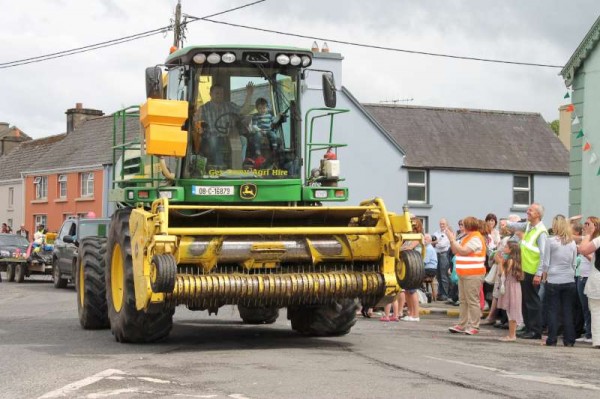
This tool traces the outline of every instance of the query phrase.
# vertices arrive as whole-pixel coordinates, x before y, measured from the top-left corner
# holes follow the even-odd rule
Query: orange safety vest
[[[458,276],[485,275],[486,271],[485,265],[486,249],[485,241],[482,235],[478,232],[470,232],[462,241],[461,246],[465,246],[471,239],[479,239],[482,243],[482,249],[478,252],[470,253],[472,254],[466,256],[456,255],[456,272]]]

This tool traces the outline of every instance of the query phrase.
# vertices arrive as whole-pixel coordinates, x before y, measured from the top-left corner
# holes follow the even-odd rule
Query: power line
[[[456,59],[494,63],[498,63],[525,66],[531,66],[553,68],[563,68],[563,65],[557,65],[536,63],[512,61],[476,57],[462,56],[447,54],[403,49],[367,44],[327,38],[313,36],[286,32],[238,24],[227,22],[208,19],[208,17],[198,18],[187,15],[189,17],[198,20],[240,28],[282,35],[336,43],[360,47],[367,48],[398,52]]]
[[[0,69],[4,69],[28,64],[35,63],[82,53],[106,47],[108,47],[159,34],[164,34],[173,29],[173,25],[169,25],[163,27],[127,36],[81,47],[71,49],[23,59],[2,63],[0,63]],[[231,12],[257,4],[267,0],[259,0],[254,2],[215,13],[202,18],[195,18],[193,21],[185,22],[185,24],[206,18],[217,16]]]

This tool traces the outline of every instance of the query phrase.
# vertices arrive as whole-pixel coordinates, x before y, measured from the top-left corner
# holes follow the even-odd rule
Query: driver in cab
[[[210,89],[211,100],[207,102],[202,106],[198,107],[195,114],[195,123],[192,140],[193,150],[197,155],[201,149],[201,143],[204,142],[207,146],[206,153],[216,165],[224,165],[223,153],[219,136],[225,136],[229,133],[229,129],[235,125],[239,117],[247,115],[252,111],[253,105],[251,101],[254,90],[254,84],[251,82],[246,85],[246,95],[244,103],[241,107],[235,103],[230,101],[225,101],[225,90],[223,86],[217,83],[213,84]],[[241,148],[241,156],[242,160],[246,158],[247,138],[240,134]]]

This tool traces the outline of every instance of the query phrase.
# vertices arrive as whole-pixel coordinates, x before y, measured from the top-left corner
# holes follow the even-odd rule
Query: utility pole
[[[183,47],[183,43],[185,36],[185,21],[182,25],[181,20],[181,0],[178,0],[178,4],[177,4],[175,12],[175,16],[172,20],[174,35],[173,46],[177,48]]]

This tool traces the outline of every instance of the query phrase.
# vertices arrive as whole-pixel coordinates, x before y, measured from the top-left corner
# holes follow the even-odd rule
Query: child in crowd
[[[277,137],[275,130],[274,116],[268,111],[268,104],[266,98],[259,97],[255,103],[257,113],[252,116],[251,126],[252,142],[254,144],[255,156],[258,159],[261,155],[262,138],[265,136],[268,138],[270,147],[274,151],[276,151],[278,146]]]
[[[507,336],[500,338],[500,341],[507,342],[511,342],[516,341],[516,332],[517,324],[523,323],[522,310],[522,297],[520,281],[524,278],[521,262],[521,253],[519,243],[508,241],[503,250],[505,257],[502,263],[500,294],[497,305],[501,309],[505,309],[507,313],[509,321],[509,331]]]

